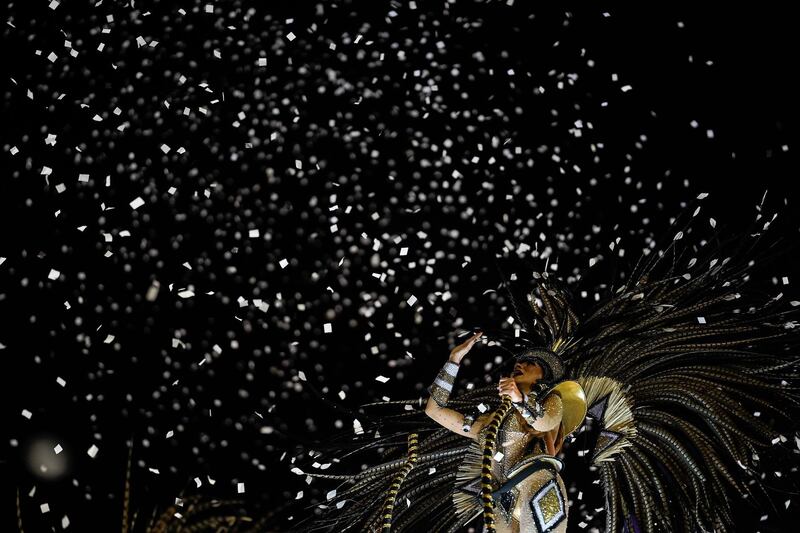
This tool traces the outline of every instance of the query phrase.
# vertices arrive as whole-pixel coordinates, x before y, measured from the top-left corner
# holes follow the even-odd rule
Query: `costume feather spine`
[[[483,454],[481,476],[481,494],[484,511],[484,521],[487,533],[494,533],[495,529],[494,504],[492,494],[492,464],[497,435],[500,425],[512,407],[512,401],[510,396],[504,396],[501,403],[500,407],[494,411],[486,430],[486,437],[483,449]]]
[[[382,529],[383,533],[389,533],[391,529],[393,511],[397,495],[403,482],[418,460],[418,433],[411,433],[408,437],[408,456],[406,461],[401,470],[394,477],[382,509],[383,523]]]

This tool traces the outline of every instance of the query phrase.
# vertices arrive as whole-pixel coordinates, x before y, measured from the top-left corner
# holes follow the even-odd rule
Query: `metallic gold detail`
[[[579,382],[567,380],[560,383],[553,388],[550,393],[556,393],[561,397],[562,403],[562,418],[563,436],[565,438],[581,426],[585,420],[587,409],[587,399],[583,388]]]
[[[431,396],[438,405],[442,407],[446,406],[455,381],[459,366],[454,363],[448,361],[440,371],[433,383],[428,389]]]
[[[389,533],[391,529],[391,525],[394,506],[398,492],[402,483],[413,468],[419,457],[418,452],[418,436],[415,432],[408,435],[408,454],[406,462],[399,472],[396,475],[390,487],[387,497],[384,502],[382,513],[383,517],[382,532]]]
[[[555,478],[541,488],[533,497],[529,503],[539,525],[540,531],[547,531],[565,518],[566,514],[564,502],[558,485]]]
[[[550,522],[561,510],[556,488],[554,486],[546,492],[538,502],[545,522]]]
[[[484,512],[484,521],[486,533],[495,533],[493,507],[492,488],[491,482],[492,478],[492,459],[494,455],[494,450],[496,442],[496,435],[501,424],[511,409],[512,405],[511,397],[507,395],[503,397],[500,407],[494,412],[490,421],[487,427],[486,438],[483,449],[483,455],[484,459],[481,473],[482,483],[481,490]]]

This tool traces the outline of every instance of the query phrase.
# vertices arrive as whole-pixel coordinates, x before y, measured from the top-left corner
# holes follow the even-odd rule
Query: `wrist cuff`
[[[438,405],[442,407],[446,405],[453,387],[454,381],[459,369],[459,365],[448,360],[438,374],[432,385],[428,389],[431,396]]]

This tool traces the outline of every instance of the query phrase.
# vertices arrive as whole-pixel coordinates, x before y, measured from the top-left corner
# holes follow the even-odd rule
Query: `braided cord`
[[[495,533],[495,525],[494,506],[492,494],[492,464],[498,431],[502,422],[512,407],[512,401],[510,396],[504,395],[500,406],[495,410],[487,427],[485,441],[483,449],[483,454],[481,474],[481,494],[484,511],[484,521],[486,529],[486,533]]]
[[[408,437],[408,456],[405,464],[395,476],[389,490],[383,505],[382,514],[383,518],[382,533],[390,533],[394,506],[401,486],[406,477],[410,472],[418,459],[418,433],[411,433]]]

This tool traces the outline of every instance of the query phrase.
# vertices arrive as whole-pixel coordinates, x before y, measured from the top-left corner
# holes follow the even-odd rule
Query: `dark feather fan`
[[[518,321],[529,342],[548,347],[562,357],[567,367],[567,378],[582,384],[591,416],[602,426],[591,459],[598,469],[606,500],[606,532],[725,531],[732,526],[731,502],[736,495],[747,497],[768,493],[753,472],[758,468],[752,456],[772,449],[797,427],[800,394],[797,305],[778,295],[770,298],[756,283],[755,269],[780,250],[777,243],[763,244],[759,235],[691,247],[682,242],[683,230],[662,250],[646,253],[626,280],[582,319],[572,307],[569,291],[557,280],[545,274],[536,274],[533,292],[507,291]],[[342,482],[345,489],[329,495],[322,517],[302,523],[300,530],[368,531],[381,530],[388,493],[395,487],[389,521],[392,531],[456,531],[476,516],[471,507],[457,504],[469,500],[471,487],[461,485],[464,468],[477,453],[471,441],[439,427],[416,409],[400,415],[375,417],[375,423],[364,430],[368,439],[329,445],[343,452],[342,457],[363,457],[379,448],[382,452],[377,465],[352,475],[312,475]],[[454,397],[448,405],[462,412],[493,409],[500,403],[494,385]],[[410,432],[420,435],[413,465],[409,464],[405,443]],[[411,405],[418,402],[391,402],[377,405]],[[402,483],[392,483],[402,470]]]
[[[643,258],[633,275],[579,325],[568,303],[568,293],[555,281],[542,277],[535,292],[540,302],[531,307],[536,317],[536,328],[566,361],[569,375],[584,387],[590,414],[603,426],[591,460],[599,468],[606,499],[606,531],[725,531],[731,526],[731,495],[749,496],[764,489],[754,471],[753,457],[784,439],[780,433],[794,431],[800,402],[797,367],[799,359],[796,304],[787,304],[781,295],[768,298],[753,286],[752,270],[776,248],[758,250],[758,237],[702,247],[696,257],[686,257],[675,244],[684,235],[680,232],[665,251]]]
[[[299,523],[295,531],[380,531],[383,523],[383,508],[395,477],[407,463],[407,440],[410,433],[419,435],[416,460],[393,498],[395,502],[391,522],[391,531],[456,531],[476,515],[465,515],[458,506],[459,494],[454,492],[454,488],[463,474],[465,463],[473,462],[479,471],[481,456],[473,441],[442,428],[424,414],[416,410],[402,414],[370,417],[365,423],[363,438],[329,443],[326,448],[336,452],[339,462],[345,462],[354,456],[363,461],[366,456],[377,457],[378,464],[355,474],[335,475],[307,473],[313,477],[341,482],[340,489],[329,493],[328,501],[322,506],[323,517]],[[500,404],[495,385],[468,391],[447,404],[462,413],[490,411]],[[417,404],[418,401],[398,401],[361,406],[365,409],[394,407]],[[465,487],[464,495],[474,494],[469,487]]]

